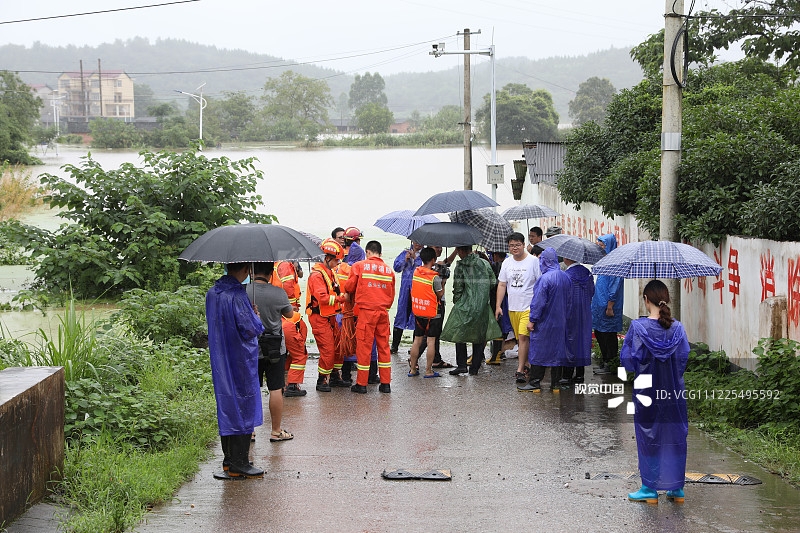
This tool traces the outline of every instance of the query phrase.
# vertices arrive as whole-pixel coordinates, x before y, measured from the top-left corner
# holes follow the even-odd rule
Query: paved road
[[[609,396],[517,392],[513,380],[516,360],[485,369],[477,376],[448,376],[437,379],[407,378],[406,354],[396,358],[391,394],[380,394],[373,385],[367,395],[352,394],[347,388],[319,394],[312,389],[317,376],[312,362],[307,378],[308,397],[287,399],[284,427],[295,434],[295,440],[270,444],[267,425],[259,428],[251,452],[256,465],[268,471],[263,480],[224,482],[211,478],[221,464],[221,451],[217,445],[215,459],[203,465],[193,480],[184,485],[169,504],[155,510],[137,530],[141,533],[235,531],[239,533],[270,531],[496,531],[531,530],[583,532],[796,531],[800,528],[800,491],[712,442],[694,428],[690,432],[688,471],[747,474],[764,480],[764,484],[753,486],[687,484],[685,505],[674,505],[662,495],[657,506],[628,502],[625,494],[639,487],[635,480],[586,481],[584,473],[636,471],[636,450],[631,417],[621,408],[612,411],[604,407]],[[400,467],[411,470],[450,469],[452,481],[386,481],[379,474]],[[23,533],[24,519],[9,528],[9,533]],[[444,359],[454,360],[453,347],[447,346]]]

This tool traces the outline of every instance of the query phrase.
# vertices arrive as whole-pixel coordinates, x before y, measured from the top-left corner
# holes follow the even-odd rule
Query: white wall
[[[759,305],[765,298],[773,296],[786,296],[788,304],[788,338],[800,341],[800,242],[782,242],[728,236],[717,248],[710,244],[697,246],[724,267],[720,277],[694,278],[681,281],[681,321],[685,326],[691,342],[704,342],[713,350],[722,349],[735,364],[753,370],[755,366],[755,356],[751,353],[759,339]],[[544,184],[525,183],[521,204],[545,204],[562,214],[558,217],[530,220],[530,226],[538,225],[544,228],[551,225],[561,226],[565,233],[593,240],[604,233],[614,233],[619,245],[650,239],[649,234],[638,227],[635,217],[630,215],[608,218],[596,204],[584,203],[579,211],[562,202],[556,187]],[[639,308],[641,289],[647,280],[626,280],[624,314],[630,317],[638,316],[644,311]]]

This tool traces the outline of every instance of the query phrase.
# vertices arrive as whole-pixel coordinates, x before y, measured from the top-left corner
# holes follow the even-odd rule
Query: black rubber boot
[[[323,375],[319,375],[316,386],[316,390],[322,392],[331,392],[331,386]]]
[[[403,329],[397,328],[393,328],[392,341],[390,350],[392,354],[398,353],[401,340],[402,339]]]
[[[230,448],[229,441],[230,443],[230,436],[220,436],[221,440],[223,455],[223,471],[228,471],[230,466],[231,459]]]
[[[378,375],[378,370],[377,361],[371,361],[370,366],[368,378],[368,384],[375,384],[380,383],[380,379]]]
[[[249,460],[250,434],[234,435],[229,437],[229,447],[231,455],[231,462],[228,474],[232,477],[240,477],[253,478],[262,477],[264,473],[263,470],[250,465]]]
[[[352,373],[353,363],[349,361],[344,361],[341,371],[341,379],[345,382],[352,382]]]
[[[343,380],[340,374],[339,370],[334,369],[330,376],[329,382],[331,387],[349,387],[352,385],[352,381],[347,381]]]

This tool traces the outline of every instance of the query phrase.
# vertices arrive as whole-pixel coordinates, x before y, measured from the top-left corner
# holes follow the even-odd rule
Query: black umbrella
[[[464,246],[479,244],[484,237],[478,229],[465,224],[448,222],[440,222],[438,223],[427,223],[421,226],[409,235],[409,239],[420,244],[430,246],[441,246],[445,247]]]
[[[240,224],[219,227],[200,236],[181,253],[179,260],[191,261],[229,263],[250,262],[269,262],[281,260],[312,258],[321,254],[321,249],[309,239],[296,230],[276,224]]]
[[[440,213],[447,213],[472,209],[479,209],[483,207],[494,207],[500,205],[484,194],[473,190],[456,190],[447,192],[438,193],[429,198],[413,215],[417,216]]]

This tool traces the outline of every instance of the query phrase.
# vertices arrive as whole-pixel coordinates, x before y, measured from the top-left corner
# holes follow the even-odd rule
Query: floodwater
[[[365,235],[362,245],[375,238],[383,244],[383,259],[389,264],[410,242],[401,236],[386,233],[372,226],[376,219],[391,211],[403,209],[415,210],[434,193],[463,188],[463,148],[315,149],[263,147],[207,149],[204,154],[210,158],[225,156],[234,160],[256,157],[256,167],[264,172],[264,179],[259,182],[256,192],[263,197],[263,206],[259,211],[277,216],[278,223],[325,238],[334,227],[358,226]],[[67,164],[79,166],[88,149],[60,145],[57,156],[53,151],[41,158],[46,164],[32,168],[33,176],[50,173],[69,179],[69,175],[60,168]],[[0,267],[0,303],[8,302],[33,278],[28,267]],[[44,317],[39,313],[0,312],[0,321],[15,334],[34,331],[50,322],[55,312]],[[513,176],[513,160],[522,157],[521,148],[506,148],[497,150],[497,163],[505,165],[506,184],[498,186],[496,197],[501,210],[516,204],[511,193],[510,180]],[[141,167],[143,163],[136,151],[90,150],[91,157],[106,170],[114,170],[127,161]],[[490,161],[490,152],[479,146],[473,149],[473,188],[491,196],[491,186],[486,183],[486,166]],[[43,206],[23,217],[23,222],[54,231],[64,221]]]

